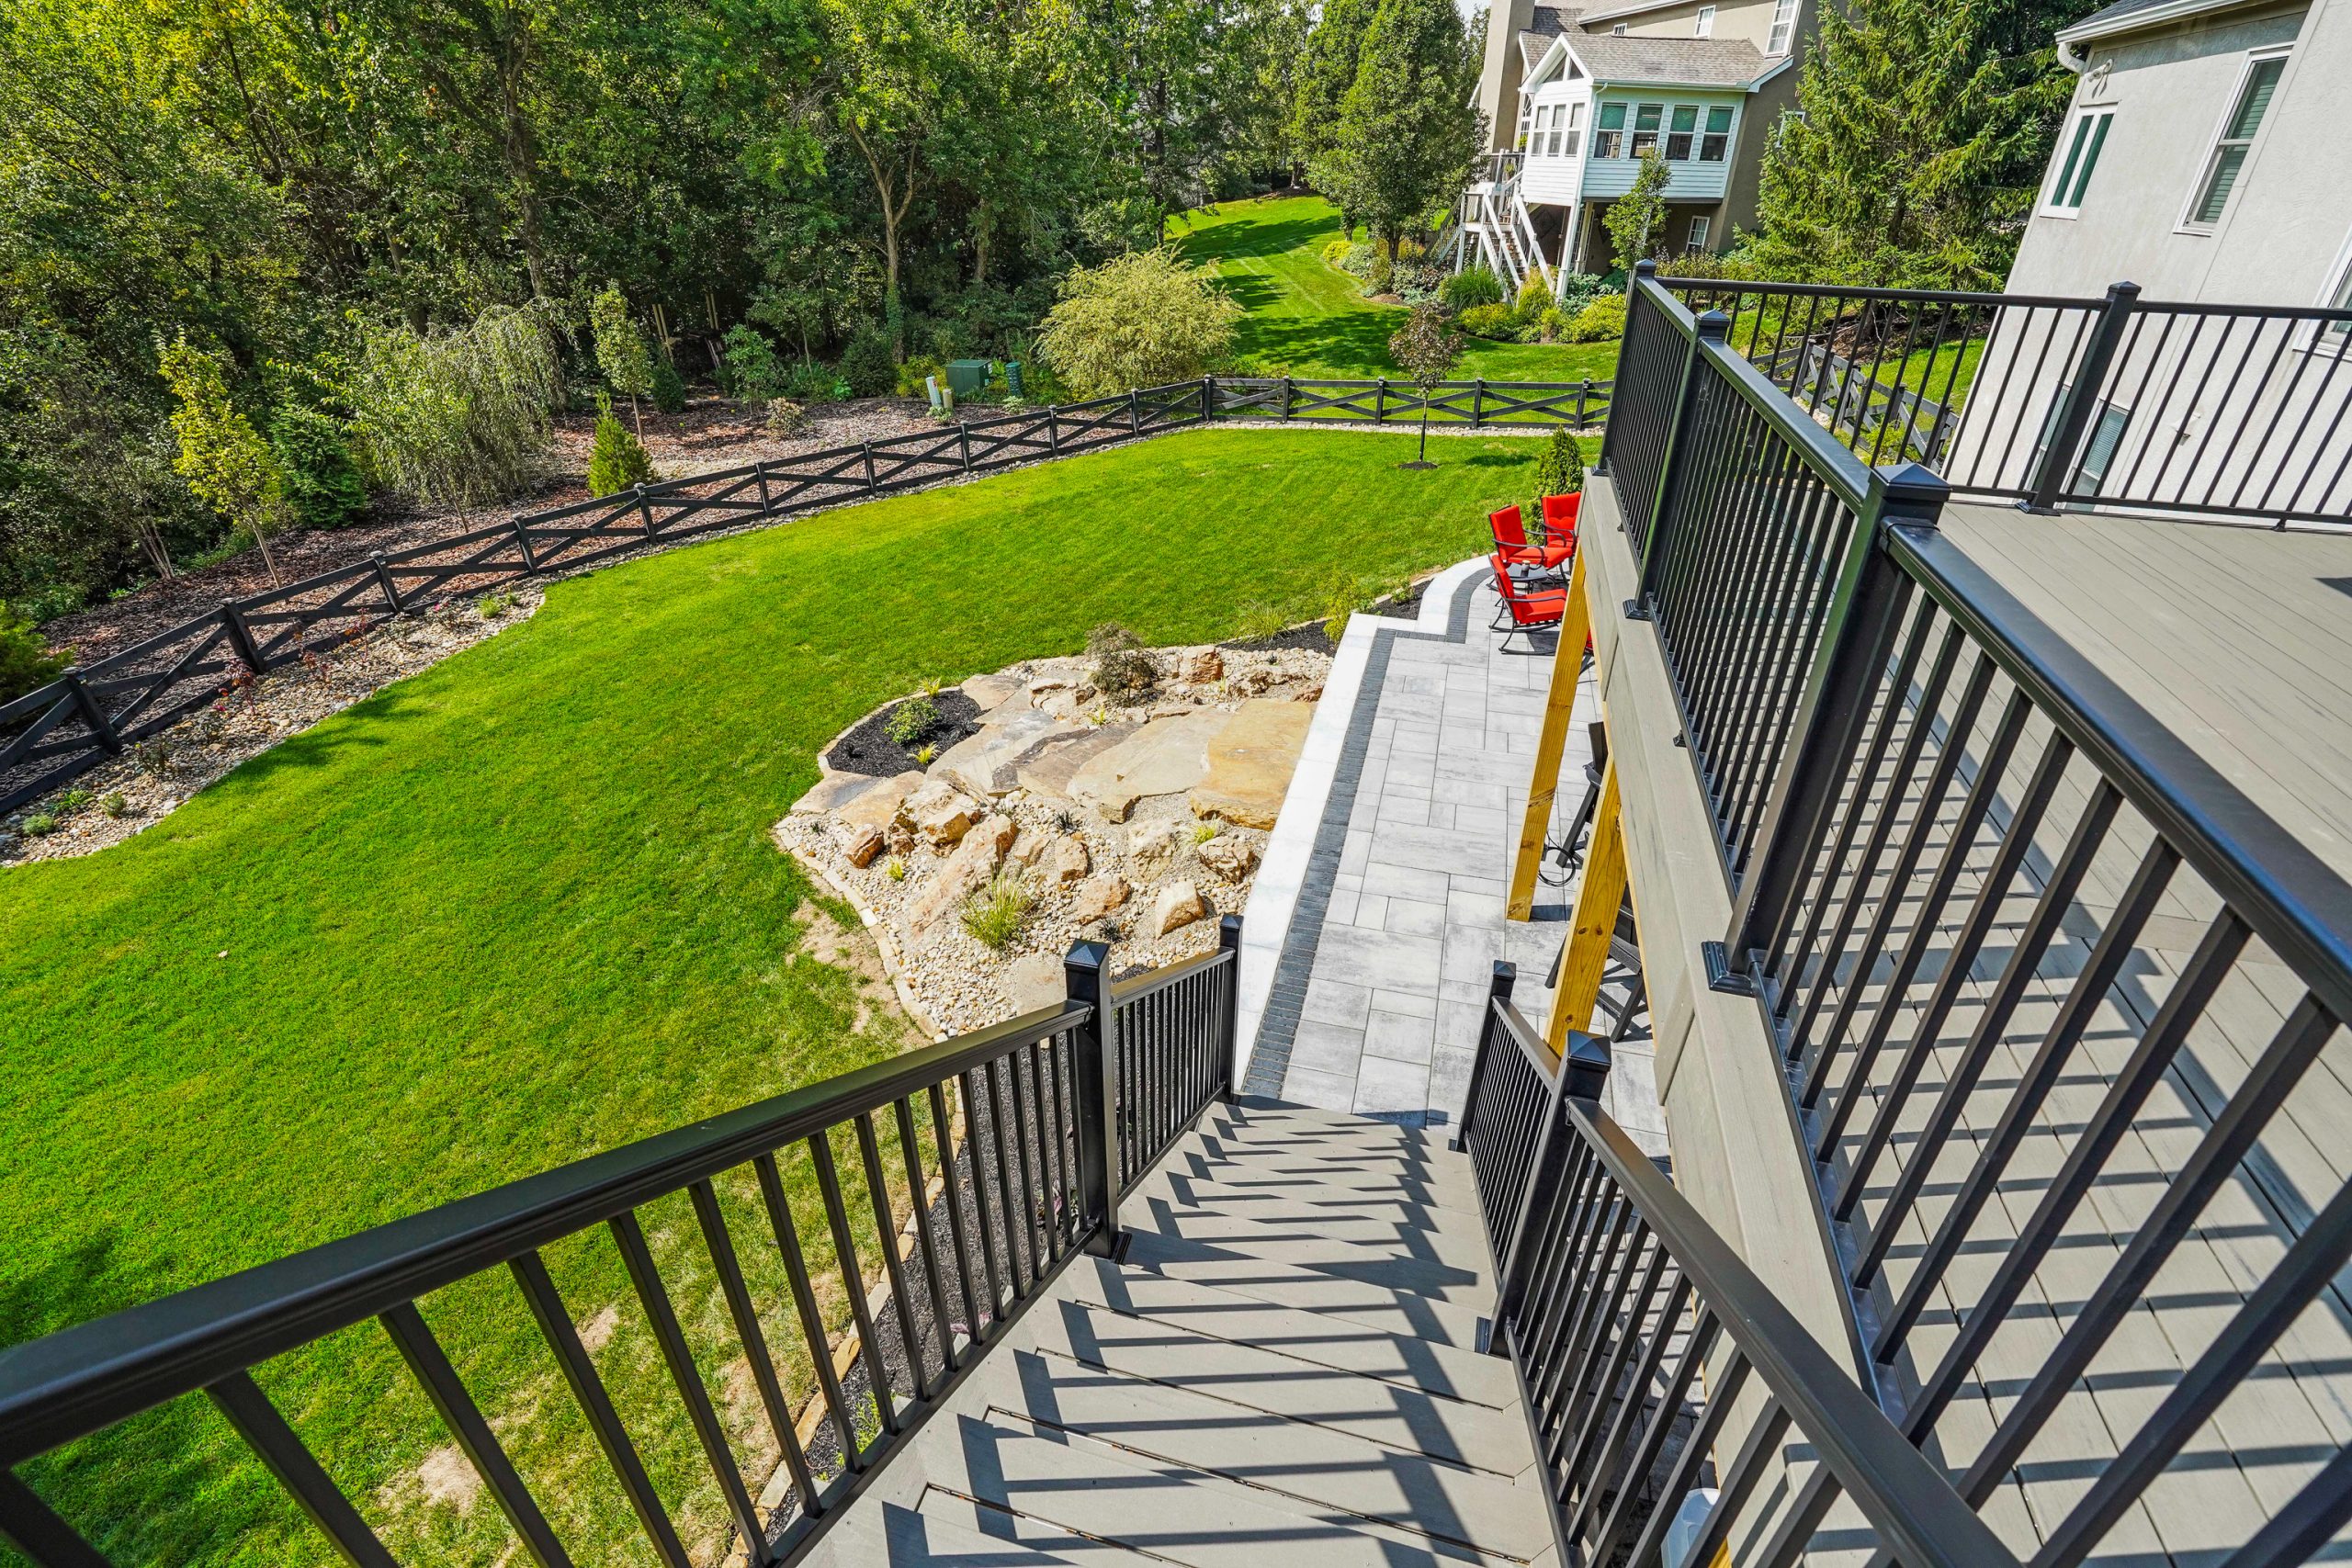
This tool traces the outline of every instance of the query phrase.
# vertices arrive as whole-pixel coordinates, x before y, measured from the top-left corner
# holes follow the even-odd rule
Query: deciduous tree
[[[1363,40],[1355,78],[1343,97],[1335,145],[1309,169],[1315,180],[1346,210],[1369,223],[1394,262],[1399,241],[1422,220],[1460,196],[1478,151],[1483,125],[1472,100],[1477,62],[1460,16],[1450,0],[1381,0]]]

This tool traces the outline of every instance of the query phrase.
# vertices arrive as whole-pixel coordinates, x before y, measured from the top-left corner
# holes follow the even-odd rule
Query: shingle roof
[[[1541,61],[1555,38],[1572,28],[1582,12],[1580,8],[1538,4],[1532,7],[1529,28],[1516,35],[1524,70],[1532,71]]]
[[[1744,86],[1763,75],[1770,66],[1766,55],[1747,40],[1681,38],[1648,38],[1578,32],[1570,37],[1569,46],[1597,83],[1666,83],[1692,85]]]

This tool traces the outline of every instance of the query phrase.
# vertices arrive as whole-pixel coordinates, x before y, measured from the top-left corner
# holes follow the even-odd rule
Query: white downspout
[[[2056,55],[2059,62],[2075,74],[2080,75],[2088,68],[2089,62],[2086,57],[2076,54],[2073,44],[2062,38],[2056,42]]]

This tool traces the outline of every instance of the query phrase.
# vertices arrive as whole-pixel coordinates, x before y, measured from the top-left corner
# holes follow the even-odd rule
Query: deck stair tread
[[[1256,1101],[1216,1108],[1121,1201],[1126,1247],[1118,1260],[1084,1257],[1068,1267],[857,1500],[810,1561],[1038,1568],[1169,1562],[1201,1568],[1264,1564],[1552,1563],[1550,1522],[1510,1364],[1476,1350],[1482,1313],[1492,1305],[1492,1268],[1476,1216],[1373,1184],[1400,1175],[1442,1192],[1469,1190],[1467,1160],[1420,1131]]]

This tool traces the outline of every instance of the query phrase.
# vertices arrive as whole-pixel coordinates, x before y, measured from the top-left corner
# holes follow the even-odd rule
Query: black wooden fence
[[[243,599],[77,669],[0,707],[0,812],[41,796],[216,699],[237,680],[315,657],[396,615],[524,580],[575,570],[628,552],[824,506],[1090,450],[1223,418],[1313,423],[1419,421],[1426,403],[1411,382],[1207,378],[1097,400],[959,422],[914,434],[669,480],[528,515],[353,564]],[[1472,425],[1590,424],[1606,415],[1611,384],[1479,381],[1442,383],[1425,400],[1431,421]]]

